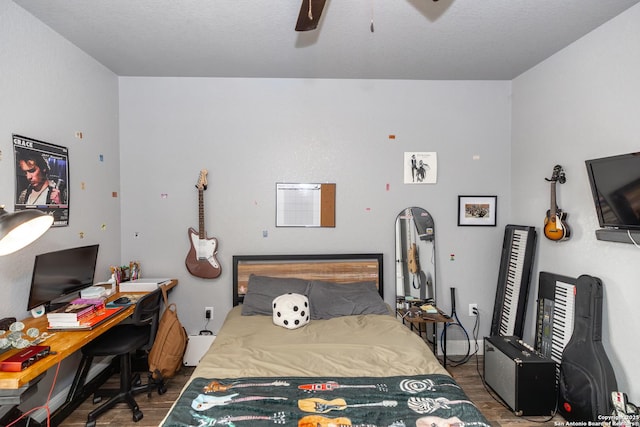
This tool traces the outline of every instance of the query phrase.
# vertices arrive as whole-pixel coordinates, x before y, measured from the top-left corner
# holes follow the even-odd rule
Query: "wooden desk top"
[[[63,331],[49,332],[52,336],[40,344],[50,346],[50,351],[57,354],[51,354],[38,361],[28,368],[19,372],[8,372],[0,371],[0,389],[18,389],[26,385],[67,357],[79,350],[86,344],[112,327],[123,321],[133,313],[135,306],[130,305],[92,330],[72,331]],[[31,327],[37,327],[42,333],[47,331],[48,322],[46,315],[38,318],[29,318],[21,321],[25,324],[25,330]],[[2,361],[21,350],[13,349],[0,355]],[[166,290],[170,290],[177,285],[178,281],[174,279],[164,286]],[[113,300],[124,294],[131,294],[132,292],[117,293],[109,297],[108,301]]]

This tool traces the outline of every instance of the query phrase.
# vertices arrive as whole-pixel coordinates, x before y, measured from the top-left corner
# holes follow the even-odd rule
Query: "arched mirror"
[[[436,268],[435,231],[433,218],[426,210],[416,207],[403,209],[398,215],[396,221],[396,295],[398,308],[405,308],[405,302],[420,301],[426,301],[434,304],[436,295]]]

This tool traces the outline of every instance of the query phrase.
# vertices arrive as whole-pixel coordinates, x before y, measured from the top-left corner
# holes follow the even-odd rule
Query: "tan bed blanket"
[[[270,316],[241,316],[241,307],[237,306],[230,311],[216,339],[193,373],[192,377],[220,378],[300,376],[339,376],[343,377],[436,374],[448,375],[424,341],[391,315],[367,315],[339,317],[327,320],[313,320],[305,326],[298,329],[290,330],[274,325]]]

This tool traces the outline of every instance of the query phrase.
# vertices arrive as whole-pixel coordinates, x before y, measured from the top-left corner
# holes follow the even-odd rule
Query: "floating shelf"
[[[629,237],[627,230],[611,229],[597,229],[596,232],[596,236],[598,240],[617,242],[633,244],[633,241]],[[640,231],[630,231],[631,237],[640,245]]]

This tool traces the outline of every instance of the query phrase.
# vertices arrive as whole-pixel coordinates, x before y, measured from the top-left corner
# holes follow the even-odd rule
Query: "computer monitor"
[[[52,302],[60,298],[78,291],[93,284],[99,244],[79,247],[36,255],[34,266],[27,309],[31,310],[41,306],[50,307]]]
[[[587,160],[586,165],[590,184],[600,227],[627,230],[640,230],[640,152],[626,154],[597,159]]]

